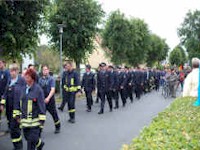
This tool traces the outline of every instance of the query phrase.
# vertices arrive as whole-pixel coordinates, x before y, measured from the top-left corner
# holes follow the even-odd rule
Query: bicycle
[[[170,92],[169,83],[168,82],[164,82],[164,84],[162,90],[162,94],[165,99],[169,97],[170,96]]]

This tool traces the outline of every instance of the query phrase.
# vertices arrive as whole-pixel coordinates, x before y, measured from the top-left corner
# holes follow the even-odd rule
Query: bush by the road
[[[187,97],[188,98],[179,98],[174,101],[166,110],[162,112],[155,118],[153,120],[149,127],[145,127],[137,138],[133,139],[132,143],[129,145],[125,145],[123,146],[123,150],[200,150],[200,107],[194,107],[193,104],[195,100],[196,99]]]

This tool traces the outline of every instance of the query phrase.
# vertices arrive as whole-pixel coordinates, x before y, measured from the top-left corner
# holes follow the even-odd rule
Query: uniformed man
[[[133,83],[134,79],[134,76],[132,75],[134,75],[131,70],[130,68],[126,67],[127,81],[127,89],[126,87],[127,94],[127,98],[129,98],[131,102],[132,104],[133,102],[133,89],[134,81]]]
[[[107,69],[107,71],[109,74],[109,90],[108,88],[109,92],[108,90],[109,97],[111,100],[111,102],[114,98],[114,86],[115,82],[114,84],[115,80],[115,76],[114,67],[111,65],[109,65]]]
[[[8,72],[5,68],[5,62],[1,57],[0,59],[0,101],[1,103],[1,99],[5,91],[5,89],[8,83],[10,75],[9,74],[9,70]],[[1,110],[0,112],[0,123],[1,121]]]
[[[125,107],[126,103],[127,95],[126,91],[127,81],[127,74],[126,74],[124,69],[122,68],[121,68],[119,76],[119,80],[120,86],[119,84],[120,90],[120,94],[122,102],[123,107]]]
[[[10,129],[10,133],[13,145],[14,145],[14,150],[21,150],[23,149],[22,138],[21,133],[20,124],[15,118],[14,104],[15,105],[20,105],[21,89],[25,87],[25,82],[23,78],[19,76],[19,69],[17,65],[15,64],[13,64],[9,66],[9,68],[11,77],[9,81],[9,83],[6,87],[6,89],[2,98],[1,104],[1,108],[2,112],[5,106],[6,108],[6,114],[8,122],[8,128]]]
[[[45,66],[42,66],[42,74],[43,76],[39,78],[39,84],[42,88],[44,93],[45,98],[46,108],[49,112],[53,118],[55,125],[55,132],[53,133],[59,133],[60,131],[61,123],[60,125],[60,120],[57,113],[55,99],[55,79],[51,76],[50,76],[49,72],[50,74],[49,67],[47,65],[43,65]]]
[[[68,102],[68,106],[69,118],[71,118],[67,121],[70,123],[75,123],[75,102],[76,94],[78,91],[79,93],[81,89],[79,77],[78,73],[76,72],[75,71],[71,62],[67,62],[65,66],[66,71],[63,74],[62,80],[62,84],[64,91],[64,98],[60,107],[58,108],[61,110],[63,110],[66,103],[67,102]]]
[[[160,84],[160,80],[161,74],[159,70],[155,70],[155,90],[158,91],[159,91]]]
[[[98,87],[97,85],[97,90],[96,99],[95,103],[99,103],[100,96]],[[97,73],[96,77],[96,81],[97,81],[97,77],[99,73],[102,69],[102,68],[99,63],[99,66],[97,70],[97,71],[96,75]]]
[[[113,73],[114,83],[112,91],[113,89],[113,98],[115,102],[115,106],[114,109],[118,109],[119,107],[119,98],[120,86],[119,79],[120,71],[120,67],[116,67]]]
[[[104,107],[106,99],[106,96],[109,104],[110,112],[112,111],[112,99],[110,94],[109,96],[110,87],[109,82],[110,84],[110,76],[108,70],[107,72],[107,68],[106,63],[102,63],[100,65],[101,67],[101,71],[98,73],[97,78],[97,85],[99,94],[101,101],[101,107],[99,112],[97,113],[99,114],[103,114],[104,112]]]
[[[92,92],[95,91],[96,82],[95,80],[95,76],[91,71],[91,67],[90,65],[86,65],[86,72],[84,73],[81,86],[84,90],[86,95],[87,103],[87,111],[90,112],[91,112],[91,108],[93,103]]]
[[[135,73],[135,80],[136,88],[135,91],[137,100],[138,99],[140,99],[142,92],[143,77],[143,73],[141,72],[140,68],[137,68],[136,72]]]
[[[37,147],[37,150],[42,150],[43,146],[44,146],[44,142],[40,139],[41,129],[44,125],[45,119],[46,121],[46,116],[45,114],[46,110],[44,100],[44,96],[43,92],[41,88],[36,82],[37,74],[34,70],[30,69],[27,69],[27,70],[24,77],[25,77],[26,84],[25,88],[22,89],[23,94],[22,92],[21,102],[19,103],[20,102],[15,103],[14,107],[13,116],[16,120],[20,121],[24,134],[24,136],[27,142],[27,150],[35,150]]]

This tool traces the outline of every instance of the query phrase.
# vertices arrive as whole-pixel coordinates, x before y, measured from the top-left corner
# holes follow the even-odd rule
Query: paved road
[[[56,135],[53,133],[54,129],[53,123],[51,118],[49,115],[45,125],[43,136],[45,143],[45,150],[120,150],[123,144],[129,144],[133,138],[137,136],[142,128],[150,123],[153,117],[166,108],[173,100],[171,99],[165,99],[161,96],[160,92],[153,92],[143,96],[139,101],[135,99],[132,104],[128,101],[128,105],[124,108],[120,107],[117,111],[115,110],[110,113],[108,108],[105,109],[105,113],[102,115],[98,115],[97,113],[99,109],[99,104],[94,104],[93,111],[90,113],[86,112],[85,100],[77,101],[76,105],[77,107],[76,120],[76,124],[70,124],[66,121],[68,120],[67,109],[63,112],[59,112],[61,120],[62,126],[62,132]],[[5,136],[0,138],[0,150],[12,150],[12,145],[10,141],[9,136]]]

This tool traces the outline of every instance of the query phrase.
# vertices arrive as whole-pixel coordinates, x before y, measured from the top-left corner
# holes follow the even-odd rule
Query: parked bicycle
[[[169,83],[165,81],[162,88],[162,94],[165,99],[169,97],[170,96],[170,92]]]

